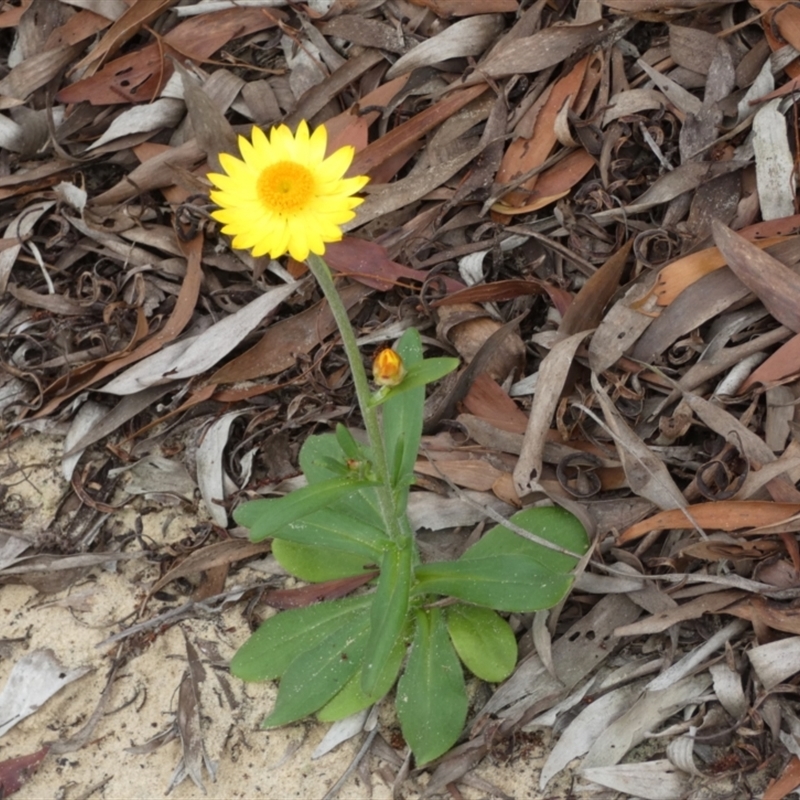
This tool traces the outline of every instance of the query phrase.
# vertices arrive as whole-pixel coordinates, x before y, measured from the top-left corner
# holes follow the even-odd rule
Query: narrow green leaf
[[[354,480],[348,477],[338,477],[301,488],[281,498],[256,500],[243,504],[236,509],[233,516],[237,523],[250,529],[250,541],[257,542],[277,534],[281,528],[296,520],[300,519],[344,499],[365,488],[374,486],[372,482]]]
[[[350,624],[332,632],[314,648],[302,653],[293,660],[282,676],[275,706],[272,712],[262,723],[262,727],[277,727],[303,718],[319,710],[335,695],[340,691],[361,664],[369,630],[369,619],[366,613],[359,618],[352,620]]]
[[[404,637],[399,637],[382,673],[378,679],[374,693],[370,694],[365,693],[362,687],[362,672],[360,671],[353,675],[339,693],[317,713],[318,719],[323,722],[332,722],[343,719],[364,709],[377,702],[389,692],[397,678],[405,655],[407,645]]]
[[[468,702],[461,665],[448,635],[441,609],[436,608],[416,613],[416,630],[405,670],[398,682],[396,697],[396,707],[403,734],[415,757],[417,767],[440,756],[453,746],[461,733],[466,720]]]
[[[374,554],[369,557],[349,552],[317,545],[308,545],[276,538],[272,544],[272,552],[276,559],[290,574],[306,582],[315,583],[358,575],[365,571],[374,570],[381,557]]]
[[[407,496],[408,490],[404,477],[412,475],[422,433],[425,391],[423,385],[419,387],[391,396],[384,405],[382,411],[382,425],[392,486],[399,487]],[[400,339],[395,348],[402,358],[407,369],[412,370],[423,361],[421,340],[418,331],[412,328],[407,330]],[[405,502],[400,502],[400,508],[405,509]]]
[[[346,457],[351,459],[355,459],[359,458],[361,454],[360,447],[353,437],[351,432],[341,423],[337,423],[335,434],[337,441],[343,452]]]
[[[333,631],[346,626],[352,626],[354,621],[366,615],[371,601],[370,595],[327,602],[305,608],[283,611],[265,621],[237,651],[231,662],[231,673],[244,681],[263,681],[280,677],[292,661],[302,653],[313,648]]]
[[[366,694],[371,695],[375,693],[397,641],[402,636],[408,613],[413,554],[410,541],[404,548],[393,544],[388,547],[381,562],[381,571],[371,610],[371,626],[362,675],[362,688]]]
[[[397,386],[375,394],[372,398],[372,405],[378,405],[383,404],[390,398],[426,385],[440,379],[454,370],[459,366],[460,360],[455,358],[444,357],[425,359],[420,363],[409,368],[402,382]]]
[[[517,645],[515,637],[508,623],[492,610],[475,606],[469,606],[459,603],[446,608],[445,612],[448,630],[454,646],[461,660],[474,675],[488,682],[498,683],[506,679],[513,671],[517,658]]]

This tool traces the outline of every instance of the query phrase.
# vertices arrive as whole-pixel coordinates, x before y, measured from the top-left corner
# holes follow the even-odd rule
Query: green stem
[[[381,485],[378,490],[378,497],[387,532],[392,539],[399,543],[408,538],[408,534],[400,528],[398,511],[390,480],[386,452],[378,418],[377,408],[370,404],[371,391],[361,356],[347,310],[334,284],[329,267],[321,257],[311,253],[307,260],[308,265],[319,285],[328,303],[342,338],[343,346],[351,368],[356,394],[373,455],[373,465]]]

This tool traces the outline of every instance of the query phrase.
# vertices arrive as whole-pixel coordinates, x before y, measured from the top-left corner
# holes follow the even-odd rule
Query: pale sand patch
[[[187,665],[183,630],[195,646],[215,645],[222,660],[229,659],[248,634],[240,602],[209,619],[192,618],[155,636],[146,633],[138,637],[134,656],[118,672],[106,710],[87,745],[69,754],[48,757],[30,782],[15,796],[22,800],[73,800],[89,796],[108,800],[163,797],[181,756],[180,742],[173,740],[146,755],[125,752],[132,745],[140,745],[172,724],[179,686]],[[139,558],[117,564],[116,571],[97,566],[69,589],[48,596],[22,584],[0,585],[0,639],[28,638],[0,650],[0,688],[4,685],[15,662],[32,649],[51,648],[65,669],[89,666],[94,670],[68,686],[0,739],[0,760],[33,753],[45,743],[71,738],[82,728],[98,704],[116,648],[96,645],[120,629],[118,623],[133,614],[157,575],[157,566]],[[275,699],[275,684],[243,684],[203,657],[206,675],[201,692],[203,731],[208,756],[219,765],[216,783],[203,771],[207,796],[187,778],[169,795],[179,800],[194,798],[322,798],[347,767],[362,743],[361,735],[316,761],[310,757],[329,726],[305,723],[278,730],[262,731],[258,725]],[[12,477],[3,512],[27,507],[30,515],[24,529],[31,533],[53,516],[66,486],[60,472],[61,439],[34,433],[0,453],[0,475],[13,462],[26,468]],[[143,535],[158,543],[177,542],[206,517],[202,509],[156,508],[150,503],[136,501],[106,521],[116,535],[132,531],[137,507],[153,509],[142,516]],[[503,766],[485,759],[475,773],[515,798],[539,798],[538,775],[544,748],[527,744]],[[368,759],[371,787],[356,773],[337,796],[354,800],[386,800],[392,792],[379,773],[382,761]],[[150,601],[148,617],[190,599],[180,595],[169,604]],[[570,779],[548,786],[547,798],[566,797]],[[228,587],[249,580],[256,574],[246,570],[228,579]],[[485,797],[485,793],[461,784],[464,799]],[[76,609],[45,604],[78,597]],[[408,784],[401,795],[410,800],[419,794]],[[140,549],[135,540],[126,547],[127,553]],[[417,786],[425,785],[428,775],[422,775]]]

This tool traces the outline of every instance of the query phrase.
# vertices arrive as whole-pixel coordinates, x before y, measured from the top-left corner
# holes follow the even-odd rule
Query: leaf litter
[[[53,595],[76,615],[96,613],[97,603],[66,602],[73,590],[113,576],[128,582],[131,603],[106,619],[116,650],[94,663],[131,668],[183,621],[185,676],[173,675],[178,712],[157,741],[179,737],[183,751],[168,788],[178,794],[186,776],[199,788],[242,742],[233,732],[212,753],[205,716],[208,666],[227,700],[213,714],[232,715],[225,665],[237,642],[274,607],[294,607],[355,590],[355,584],[301,588],[287,584],[265,546],[247,543],[229,515],[239,501],[296,489],[298,448],[307,435],[358,417],[330,313],[301,266],[233,252],[210,221],[205,174],[252,124],[327,123],[332,146],[355,146],[354,170],[372,177],[361,212],[328,256],[366,353],[414,324],[430,351],[461,356],[461,372],[431,392],[411,511],[427,552],[452,556],[480,536],[487,521],[531,502],[557,502],[580,516],[596,543],[569,599],[548,614],[511,615],[522,656],[514,676],[497,688],[475,686],[472,714],[460,744],[429,771],[413,771],[387,715],[354,720],[335,734],[368,743],[352,766],[371,793],[411,797],[509,790],[536,737],[553,738],[538,788],[551,792],[571,761],[576,792],[609,790],[655,798],[701,793],[781,798],[799,785],[795,658],[800,571],[797,431],[800,229],[796,191],[800,17],[795,6],[764,0],[721,5],[673,0],[580,0],[564,4],[502,0],[394,0],[388,3],[69,2],[30,0],[0,6],[0,401],[4,458],[0,491],[0,591]],[[3,795],[17,791],[50,756],[51,735],[40,734],[0,761]],[[35,436],[51,437],[52,479],[16,457]],[[1,640],[7,690],[24,656],[26,636]],[[221,622],[236,620],[242,636],[209,646]],[[196,521],[186,537],[167,533],[184,512]],[[55,482],[47,501],[30,482]]]

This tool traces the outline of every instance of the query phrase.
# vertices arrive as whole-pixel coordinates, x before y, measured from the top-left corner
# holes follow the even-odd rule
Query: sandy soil
[[[141,634],[127,647],[131,655],[115,675],[105,709],[86,745],[72,752],[47,757],[39,770],[17,794],[20,800],[102,798],[163,798],[183,752],[177,737],[145,755],[128,751],[173,726],[180,683],[188,666],[184,634],[200,653],[206,674],[200,696],[203,739],[208,757],[217,764],[216,782],[203,770],[206,794],[187,777],[170,792],[177,800],[192,798],[323,798],[347,768],[363,741],[363,733],[317,760],[311,757],[329,726],[306,723],[266,732],[258,727],[276,694],[274,684],[245,685],[229,675],[224,665],[248,635],[241,601],[208,618],[192,618],[157,634]],[[101,644],[108,637],[136,621],[134,615],[158,573],[156,566],[136,557],[112,567],[93,567],[69,588],[48,596],[22,583],[0,585],[0,687],[4,686],[15,662],[29,652],[49,647],[66,670],[90,666],[91,671],[66,687],[0,739],[0,761],[35,752],[46,743],[68,740],[83,728],[98,705],[120,644]],[[53,518],[66,487],[60,471],[62,438],[31,433],[0,454],[0,476],[16,464],[4,502],[5,514],[24,512],[26,533],[34,535]],[[157,507],[143,499],[134,501],[105,522],[117,536],[133,530],[137,513],[142,518],[142,535],[162,545],[181,541],[204,516],[202,508]],[[544,747],[528,737],[516,744],[504,764],[486,759],[475,774],[517,799],[542,797],[536,786]],[[372,753],[338,793],[340,798],[391,798],[391,781],[398,768]],[[169,585],[170,602],[151,600],[144,618],[189,600]],[[232,572],[225,589],[259,579],[257,572],[247,569]],[[416,798],[428,777],[425,772],[402,788],[404,798]],[[550,785],[547,797],[563,797],[569,793],[567,777],[561,787]],[[486,797],[486,791],[459,785],[464,798]],[[380,731],[391,738],[391,718],[388,710],[381,718]],[[139,545],[134,540],[125,550],[136,551]]]

